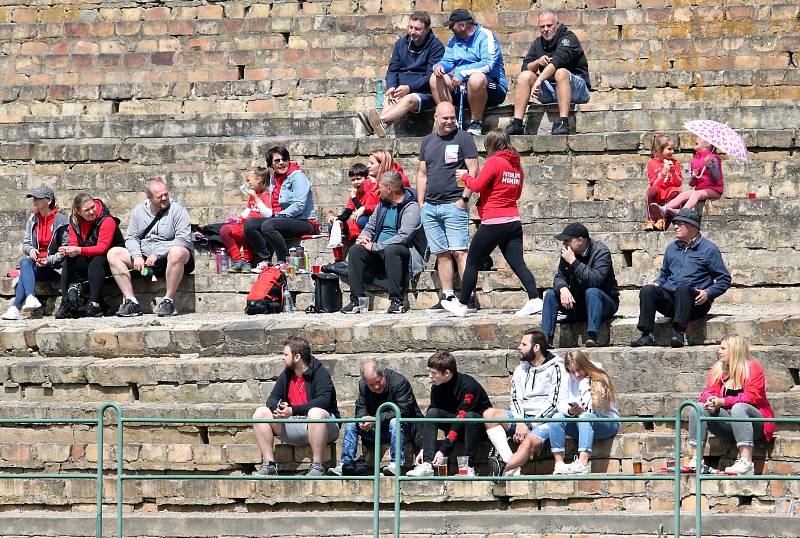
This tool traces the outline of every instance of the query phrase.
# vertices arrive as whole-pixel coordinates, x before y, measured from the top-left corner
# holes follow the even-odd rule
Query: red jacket
[[[120,241],[115,241],[115,237],[118,227],[117,223],[109,213],[102,201],[95,199],[96,215],[96,219],[90,222],[80,219],[80,242],[73,224],[69,228],[69,245],[81,247],[80,252],[80,256],[96,256],[105,255],[110,248]],[[96,242],[90,234],[97,219],[102,219],[97,234]],[[87,243],[91,243],[82,247],[81,243]]]
[[[380,201],[380,197],[377,191],[377,186],[371,178],[367,178],[362,186],[362,192],[358,194],[357,198],[360,205],[365,207],[364,215],[371,215]],[[348,198],[345,208],[349,208],[355,211],[357,208],[354,202],[353,198]]]
[[[392,171],[396,171],[401,175],[403,182],[404,187],[410,188],[411,186],[409,179],[403,168],[396,160],[393,164]]]
[[[524,176],[520,163],[520,159],[517,153],[504,150],[491,155],[485,162],[479,173],[478,177],[474,178],[467,174],[463,177],[467,188],[480,194],[477,206],[479,216],[482,220],[494,218],[519,216],[519,211],[516,203],[522,192]]]
[[[750,359],[747,364],[749,374],[741,393],[735,396],[723,396],[724,388],[724,380],[719,380],[713,383],[709,382],[698,400],[702,403],[706,402],[710,397],[724,398],[723,408],[730,409],[735,403],[746,403],[752,405],[759,411],[763,418],[774,418],[774,414],[766,395],[766,379],[761,365],[756,359]],[[775,427],[775,422],[763,422],[764,437],[769,441],[773,438]]]
[[[682,173],[680,165],[677,160],[672,159],[672,165],[666,176],[663,172],[664,161],[656,158],[651,158],[647,166],[647,174],[649,185],[655,188],[659,191],[659,196],[662,203],[669,199],[669,195],[673,192],[680,192],[680,188],[682,183]]]

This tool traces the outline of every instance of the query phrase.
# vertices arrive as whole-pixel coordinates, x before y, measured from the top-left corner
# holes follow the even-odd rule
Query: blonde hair
[[[659,133],[655,133],[652,139],[651,146],[651,157],[655,158],[661,154],[665,148],[671,144],[674,146],[674,140],[669,136],[665,134]]]
[[[374,177],[379,180],[385,172],[394,170],[394,160],[391,153],[386,150],[376,150],[370,154],[379,162],[379,167],[378,171]]]
[[[593,408],[597,411],[609,411],[611,408],[616,398],[615,390],[611,381],[607,373],[603,369],[596,366],[587,356],[582,350],[572,350],[566,353],[564,360],[565,367],[569,370],[581,370],[585,372],[590,381],[590,388]]]
[[[708,384],[714,384],[718,382],[722,382],[727,375],[730,384],[729,388],[734,389],[739,389],[743,388],[749,377],[749,372],[748,361],[752,359],[750,348],[746,339],[738,334],[725,336],[722,341],[728,344],[728,358],[727,365],[720,360],[713,365],[707,379]]]

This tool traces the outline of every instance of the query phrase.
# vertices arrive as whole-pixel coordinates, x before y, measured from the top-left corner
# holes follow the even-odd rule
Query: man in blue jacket
[[[461,90],[465,89],[471,113],[471,120],[466,130],[472,135],[482,135],[482,120],[486,107],[496,106],[504,102],[507,91],[507,84],[501,48],[496,36],[489,30],[476,23],[469,11],[459,8],[454,10],[445,24],[455,34],[448,43],[442,60],[434,66],[430,82],[430,86],[436,103],[445,102],[453,102],[453,93],[458,93],[461,100]]]
[[[631,342],[632,347],[655,345],[653,331],[656,311],[672,318],[675,333],[671,340],[671,347],[682,347],[685,343],[685,332],[689,321],[701,318],[709,312],[714,299],[725,293],[731,284],[731,277],[722,259],[720,251],[714,243],[699,234],[701,218],[694,209],[684,208],[673,218],[676,240],[667,247],[659,276],[654,283],[643,286],[640,291],[640,313],[637,327],[642,333],[641,337]]]
[[[369,134],[376,134],[380,137],[385,137],[388,126],[410,113],[417,113],[435,108],[435,103],[430,89],[429,80],[434,66],[444,55],[444,46],[430,30],[431,22],[429,14],[424,11],[416,11],[411,14],[407,29],[407,34],[395,43],[386,75],[386,92],[382,110],[371,109],[368,113],[358,112],[357,115]]]

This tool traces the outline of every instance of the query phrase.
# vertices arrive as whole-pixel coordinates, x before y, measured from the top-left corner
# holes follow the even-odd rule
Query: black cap
[[[701,224],[701,218],[695,209],[691,208],[684,208],[686,207],[680,209],[676,216],[671,219],[673,223],[678,221],[685,222],[689,224],[693,225],[699,229]]]
[[[453,24],[461,22],[475,22],[472,16],[468,10],[461,8],[457,8],[452,11],[448,20],[444,24],[445,27],[451,27]]]
[[[581,223],[569,223],[564,229],[561,233],[555,236],[556,240],[563,241],[572,238],[576,238],[580,237],[588,239],[589,235],[588,229]]]

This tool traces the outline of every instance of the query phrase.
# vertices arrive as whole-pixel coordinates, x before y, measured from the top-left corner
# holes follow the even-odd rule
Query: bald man
[[[460,275],[463,275],[468,247],[469,203],[471,191],[463,185],[459,186],[455,174],[457,169],[466,169],[474,178],[478,171],[478,152],[472,136],[456,127],[456,114],[454,106],[449,101],[437,104],[435,115],[436,130],[424,138],[420,147],[419,167],[417,175],[417,195],[422,223],[431,253],[437,256],[437,269],[442,287],[443,299],[455,298],[453,282],[454,260]],[[441,302],[433,308],[442,309]]]

